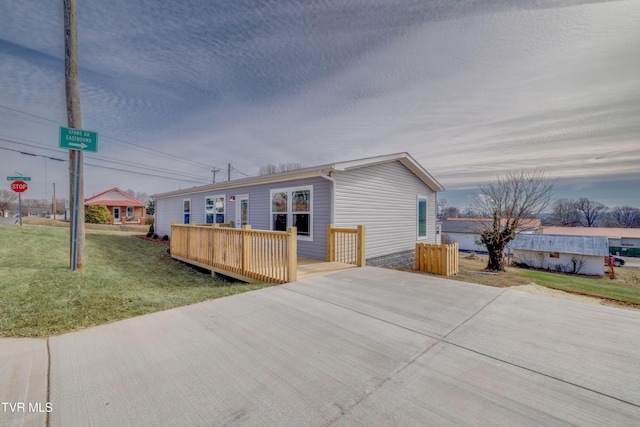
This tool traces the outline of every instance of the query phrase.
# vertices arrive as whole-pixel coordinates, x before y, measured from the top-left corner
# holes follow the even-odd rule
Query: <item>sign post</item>
[[[12,180],[11,187],[13,191],[18,193],[19,201],[19,220],[21,227],[22,225],[22,209],[21,196],[22,192],[26,191],[28,187],[27,183],[21,180]],[[11,178],[18,178],[16,177],[7,177],[8,181]],[[25,177],[28,178],[30,181],[30,177]]]

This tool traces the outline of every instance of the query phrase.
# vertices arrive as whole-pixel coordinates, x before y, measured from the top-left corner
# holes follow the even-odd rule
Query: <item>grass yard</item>
[[[546,287],[574,293],[595,296],[631,304],[640,307],[640,269],[631,267],[615,268],[616,279],[612,280],[608,277],[592,277],[577,275],[555,273],[511,267],[507,267],[507,273],[488,273],[484,272],[487,262],[487,256],[477,255],[472,259],[467,253],[459,253],[459,274],[451,277],[451,279],[484,284],[499,287],[505,287],[523,285],[534,283]]]
[[[167,257],[167,246],[139,239],[130,234],[87,230],[86,239],[86,271],[71,272],[69,268],[69,228],[56,227],[0,225],[0,336],[29,337],[44,337],[141,315],[261,288],[268,285],[252,285],[241,283],[228,283]]]

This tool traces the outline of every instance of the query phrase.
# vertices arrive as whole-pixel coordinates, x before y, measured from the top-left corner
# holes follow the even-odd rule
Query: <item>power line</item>
[[[244,173],[235,168],[236,167],[231,166],[231,169],[236,172],[246,177],[250,177],[250,175]]]
[[[190,182],[200,184],[204,184],[209,182],[208,180],[199,178],[193,179],[187,179],[178,177],[174,177],[163,175],[153,174],[141,172],[133,171],[129,169],[116,168],[107,166],[94,164],[85,162],[85,165],[89,166],[117,171],[135,175],[145,176],[171,180],[175,181]],[[67,160],[46,156],[40,155],[32,153],[25,152],[4,147],[0,147],[0,149],[11,151],[26,155],[48,158],[49,159],[64,162]]]
[[[211,168],[211,165],[180,157],[172,154],[159,151],[157,149],[153,149],[137,144],[100,133],[102,138],[106,138],[127,146],[127,148],[131,148],[135,150],[148,152],[155,155],[162,156],[197,165],[202,167]],[[64,124],[48,118],[13,108],[2,105],[0,107],[26,115],[44,120],[55,124],[58,126],[63,126]],[[14,114],[12,117],[16,117]]]
[[[181,176],[187,178],[204,182],[209,182],[206,180],[200,176],[162,168],[148,166],[138,163],[119,160],[103,156],[104,157],[98,157],[86,155],[85,157],[94,160],[118,164],[127,165],[138,168]],[[3,138],[0,135],[0,141],[5,141],[11,143],[18,144],[34,148],[52,151],[60,154],[60,150],[56,150],[51,148],[45,147],[40,144],[35,144],[35,145]],[[22,154],[36,156],[36,154],[28,153],[17,150],[6,149],[8,150],[18,152]],[[54,160],[62,160],[60,159],[50,158]]]

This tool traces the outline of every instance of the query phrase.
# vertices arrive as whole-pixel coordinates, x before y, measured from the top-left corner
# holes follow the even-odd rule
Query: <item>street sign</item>
[[[79,129],[60,127],[60,132],[59,147],[74,150],[97,152],[98,140],[98,136],[97,132],[88,131]]]
[[[14,192],[21,193],[27,190],[28,186],[26,182],[22,181],[13,181],[11,185],[11,188]]]
[[[30,181],[31,179],[31,177],[21,176],[7,176],[7,180],[10,181]]]

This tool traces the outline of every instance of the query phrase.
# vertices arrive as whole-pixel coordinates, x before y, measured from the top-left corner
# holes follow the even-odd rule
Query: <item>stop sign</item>
[[[11,185],[11,189],[15,192],[16,192],[20,193],[26,191],[28,187],[27,183],[23,181],[13,181]]]

